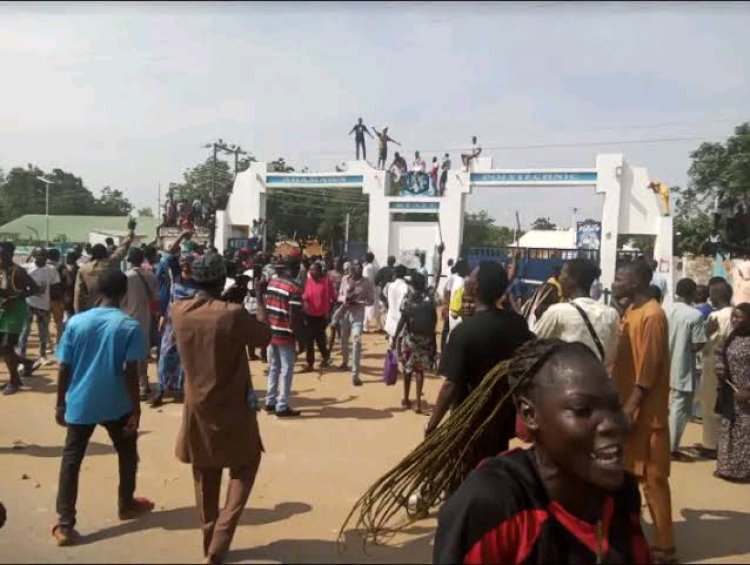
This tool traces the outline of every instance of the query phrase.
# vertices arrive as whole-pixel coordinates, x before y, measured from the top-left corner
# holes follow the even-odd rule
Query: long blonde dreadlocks
[[[480,384],[446,421],[391,470],[374,483],[355,504],[340,529],[339,541],[355,513],[360,512],[355,526],[364,530],[363,544],[369,542],[377,544],[385,537],[401,531],[421,518],[423,514],[408,513],[399,523],[394,520],[413,495],[419,493],[422,511],[427,511],[438,504],[444,492],[458,486],[465,478],[484,458],[497,454],[499,448],[495,448],[503,438],[498,438],[498,425],[507,414],[503,409],[516,393],[523,392],[539,369],[556,353],[570,344],[553,338],[528,342],[519,348],[513,359],[499,363],[485,375]]]

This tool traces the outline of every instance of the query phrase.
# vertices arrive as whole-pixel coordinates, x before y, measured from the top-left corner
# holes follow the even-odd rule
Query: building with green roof
[[[92,233],[110,235],[116,239],[120,235],[127,232],[128,216],[93,216],[49,215],[49,237],[52,242],[77,243],[84,244],[90,242]],[[32,245],[46,242],[46,216],[42,214],[32,214],[22,216],[12,221],[0,226],[0,240],[10,240],[18,244]],[[136,236],[143,241],[152,241],[156,238],[158,222],[156,217],[138,217],[137,221]]]

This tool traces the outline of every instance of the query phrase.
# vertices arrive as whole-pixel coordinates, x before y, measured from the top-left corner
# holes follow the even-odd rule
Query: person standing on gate
[[[439,191],[439,196],[444,196],[446,188],[447,182],[448,173],[450,169],[451,165],[449,154],[445,153],[441,163],[441,169]]]
[[[399,146],[402,145],[388,135],[388,128],[387,126],[383,128],[382,133],[373,127],[375,133],[379,140],[379,152],[377,168],[383,170],[387,161],[388,145],[389,140]]]
[[[650,283],[654,274],[648,264],[640,260],[622,265],[617,269],[612,289],[616,300],[625,299],[629,305],[622,318],[621,331],[614,367],[613,378],[626,415],[631,423],[625,449],[626,466],[637,477],[642,486],[656,532],[656,538],[652,553],[661,562],[674,561],[676,552],[672,518],[671,494],[669,485],[670,463],[669,413],[669,338],[667,318],[659,303],[650,294]]]
[[[612,374],[614,360],[616,353],[620,319],[618,312],[614,308],[602,304],[589,297],[591,285],[600,275],[599,267],[592,260],[577,258],[564,263],[559,280],[562,296],[566,302],[551,305],[537,322],[533,330],[539,339],[554,338],[569,342],[580,342],[586,344],[599,358],[607,369],[608,374]]]
[[[362,150],[362,159],[366,161],[366,147],[364,134],[366,133],[371,139],[375,139],[363,123],[363,119],[360,117],[349,133],[350,136],[353,132],[355,135],[356,155],[356,159],[360,160],[360,146]]]
[[[686,460],[679,451],[679,445],[685,428],[692,411],[696,389],[696,381],[697,353],[703,349],[707,340],[705,326],[701,314],[694,306],[697,289],[696,283],[691,279],[685,278],[678,281],[675,290],[675,298],[673,304],[665,308],[668,323],[670,363],[670,419],[669,423],[671,455],[673,460]]]

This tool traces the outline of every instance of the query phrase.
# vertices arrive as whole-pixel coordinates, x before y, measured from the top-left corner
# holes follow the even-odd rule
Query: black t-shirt
[[[557,502],[550,500],[533,459],[533,451],[518,449],[486,460],[472,472],[441,509],[434,545],[433,564],[462,563],[495,563],[514,564],[565,563],[597,563],[597,553],[602,563],[650,563],[649,549],[640,524],[641,501],[636,478],[626,474],[624,484],[606,499],[602,511],[601,525],[590,524],[571,514]]]
[[[480,312],[465,320],[453,330],[447,345],[447,353],[443,372],[447,379],[455,384],[458,389],[454,399],[454,406],[460,404],[479,385],[486,374],[499,362],[511,358],[518,347],[533,337],[524,318],[515,312],[497,309],[492,309]]]
[[[376,285],[381,287],[381,290],[387,284],[391,282],[395,279],[395,267],[385,266],[379,270],[376,276],[375,283]]]

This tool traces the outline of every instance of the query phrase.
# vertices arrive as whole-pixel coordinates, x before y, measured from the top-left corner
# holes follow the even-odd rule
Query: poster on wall
[[[386,174],[386,195],[391,196],[437,196],[437,190],[433,181],[428,174],[419,172],[409,171],[405,173],[388,171]]]
[[[588,221],[578,222],[576,228],[576,249],[599,250],[601,241],[601,222],[586,220]]]

